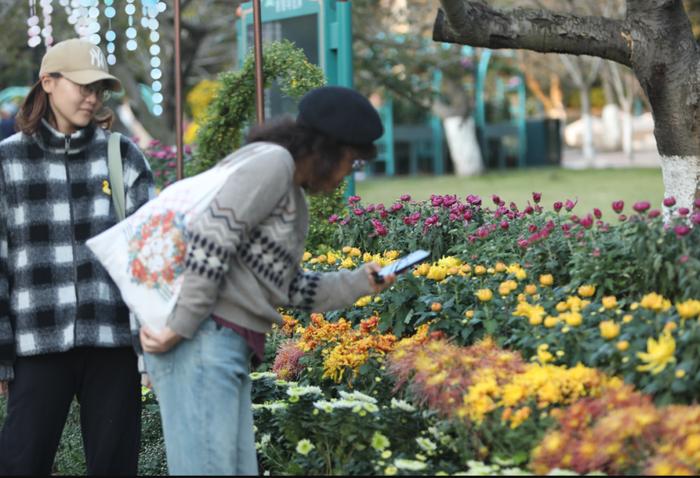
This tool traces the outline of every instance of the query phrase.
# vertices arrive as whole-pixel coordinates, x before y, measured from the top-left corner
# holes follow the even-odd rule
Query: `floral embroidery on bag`
[[[132,282],[145,285],[149,288],[158,290],[166,296],[170,296],[170,287],[184,269],[186,250],[184,214],[170,210],[161,214],[156,214],[140,224],[129,243],[129,272]]]

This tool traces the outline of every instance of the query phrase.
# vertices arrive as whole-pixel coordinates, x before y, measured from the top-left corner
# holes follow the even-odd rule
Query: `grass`
[[[559,168],[533,168],[503,172],[490,172],[480,176],[468,177],[446,176],[407,176],[390,178],[372,177],[356,183],[356,193],[363,198],[363,203],[378,203],[391,204],[402,194],[410,194],[414,200],[428,199],[431,194],[455,194],[462,200],[469,194],[481,195],[485,204],[491,205],[491,194],[497,194],[508,204],[512,200],[522,208],[530,200],[532,192],[542,192],[542,205],[548,210],[555,201],[579,200],[575,210],[579,215],[590,211],[595,207],[601,209],[608,220],[614,217],[610,204],[616,200],[624,200],[627,212],[635,201],[647,200],[656,208],[660,207],[664,192],[661,170],[656,168],[571,170]]]

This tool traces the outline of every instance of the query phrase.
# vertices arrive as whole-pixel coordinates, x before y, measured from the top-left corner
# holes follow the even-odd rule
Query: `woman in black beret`
[[[240,164],[203,214],[188,227],[188,243],[183,285],[173,315],[168,319],[166,328],[157,333],[143,326],[140,334],[146,365],[159,400],[169,469],[175,475],[258,475],[251,406],[250,360],[260,362],[263,358],[265,334],[274,323],[282,324],[278,307],[294,307],[311,312],[319,312],[351,306],[358,297],[382,291],[394,282],[393,274],[380,283],[374,279],[380,265],[371,262],[353,270],[324,273],[306,272],[300,267],[309,220],[303,189],[313,193],[332,192],[360,161],[376,157],[374,142],[384,133],[379,116],[367,99],[353,90],[340,87],[325,87],[313,90],[300,101],[298,119],[281,119],[251,131],[246,145],[225,159]]]

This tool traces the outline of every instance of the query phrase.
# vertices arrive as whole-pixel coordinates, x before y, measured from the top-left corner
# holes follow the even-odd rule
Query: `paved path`
[[[567,149],[562,152],[562,167],[568,169],[579,169],[594,168],[598,169],[607,168],[623,168],[634,167],[657,168],[661,165],[658,151],[654,150],[635,151],[631,160],[622,152],[597,152],[592,164],[584,160],[582,153],[580,149]]]

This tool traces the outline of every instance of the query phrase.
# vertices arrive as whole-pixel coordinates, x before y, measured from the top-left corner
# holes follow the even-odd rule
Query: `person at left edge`
[[[88,474],[136,474],[140,439],[140,377],[137,366],[135,326],[116,286],[84,242],[118,222],[112,201],[108,167],[108,143],[111,114],[103,105],[110,91],[121,89],[119,80],[110,74],[101,48],[85,40],[71,39],[53,45],[43,57],[38,80],[22,104],[17,120],[19,132],[0,143],[0,390],[8,395],[6,419],[0,437],[0,475],[51,475],[53,462],[71,402],[76,396],[80,405],[81,426]],[[153,175],[140,149],[124,136],[120,141],[127,216],[147,201],[153,192]]]

